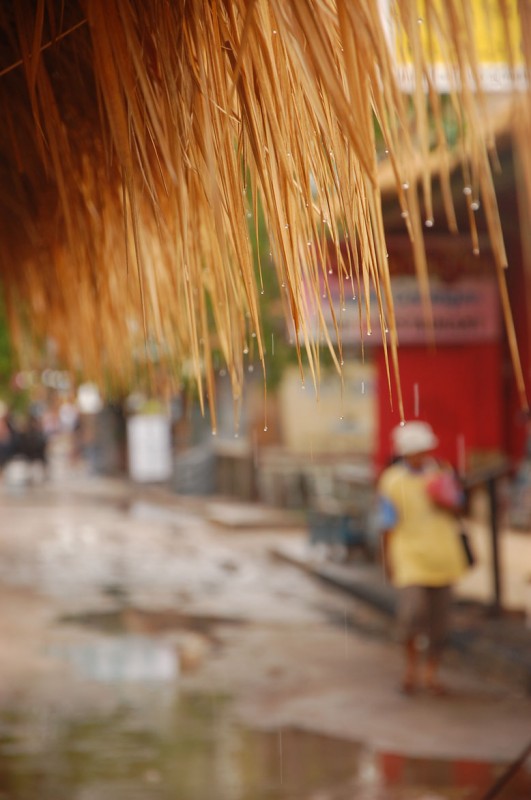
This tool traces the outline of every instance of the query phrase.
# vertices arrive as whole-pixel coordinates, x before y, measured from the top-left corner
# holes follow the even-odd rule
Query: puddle
[[[127,637],[119,636],[108,636],[76,644],[67,642],[53,645],[47,652],[51,656],[72,667],[79,676],[86,679],[106,683],[149,682],[173,682],[179,675],[179,659],[175,648],[168,644],[157,642],[148,637],[136,636]]]
[[[37,710],[34,715],[0,717],[0,800],[136,800],[274,800],[480,800],[508,766],[463,759],[454,760],[415,758],[389,752],[375,752],[355,742],[294,728],[265,731],[245,729],[234,720],[231,699],[227,696],[179,691],[180,658],[172,634],[198,630],[212,642],[219,619],[182,614],[174,611],[148,611],[128,608],[109,612],[79,615],[69,618],[88,632],[82,642],[67,637],[55,643],[47,653],[67,665],[82,679],[109,686],[118,700],[115,712],[76,719],[55,719],[49,711],[44,723]],[[529,800],[531,796],[531,758],[517,769],[495,800]],[[165,640],[156,634],[170,634],[170,641]]]
[[[241,619],[224,615],[214,616],[203,614],[189,614],[172,609],[152,610],[141,609],[132,607],[126,607],[115,610],[98,612],[88,612],[80,614],[62,616],[59,621],[63,623],[72,623],[107,633],[124,634],[136,633],[140,632],[144,634],[156,634],[174,630],[189,630],[204,634],[213,636],[212,632],[218,625],[234,625],[238,626],[246,624]]]
[[[46,709],[0,716],[0,800],[212,800],[415,800],[470,800],[479,798],[502,771],[502,766],[465,761],[455,762],[406,758],[396,754],[373,753],[357,743],[297,729],[285,729],[265,732],[242,728],[234,719],[230,697],[200,693],[179,693],[169,687],[150,693],[141,688],[125,701],[125,694],[111,713],[57,716]],[[500,800],[527,800],[531,795],[530,774],[524,768],[500,796]]]

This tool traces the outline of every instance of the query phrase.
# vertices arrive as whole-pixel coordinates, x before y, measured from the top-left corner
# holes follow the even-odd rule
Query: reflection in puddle
[[[53,645],[48,654],[72,666],[78,674],[86,679],[112,683],[121,683],[133,681],[149,682],[154,681],[172,681],[178,676],[179,668],[177,651],[170,645],[157,642],[150,638],[138,636],[108,636],[89,641],[82,644],[65,643],[60,645]]]
[[[0,799],[5,800],[141,800],[317,800],[466,800],[478,797],[476,789],[489,787],[501,768],[474,762],[454,763],[405,758],[391,754],[375,754],[353,742],[295,729],[260,732],[243,729],[235,722],[229,697],[190,693],[173,694],[168,686],[149,692],[139,685],[133,700],[122,702],[113,712],[50,720],[48,712],[4,715],[0,719]],[[529,779],[518,792],[501,794],[503,800],[522,800],[531,796]]]

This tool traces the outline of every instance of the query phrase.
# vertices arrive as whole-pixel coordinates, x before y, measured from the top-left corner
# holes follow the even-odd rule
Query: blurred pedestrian
[[[40,463],[43,477],[46,477],[48,463],[47,454],[47,438],[43,428],[41,417],[37,410],[30,410],[27,416],[25,428],[21,437],[21,441],[19,449],[22,456],[31,464]]]
[[[0,470],[1,472],[13,454],[13,448],[14,434],[8,407],[3,401],[0,401]]]
[[[438,668],[449,624],[452,585],[463,573],[467,567],[459,533],[458,510],[462,501],[462,493],[451,469],[440,464],[433,454],[439,442],[430,424],[420,421],[412,421],[395,427],[391,434],[395,462],[383,471],[378,484],[383,530],[383,557],[386,574],[398,591],[397,619],[399,635],[405,651],[405,667],[400,689],[410,695],[418,688],[420,649],[423,641],[427,648],[424,664],[423,684],[427,690],[437,694],[445,694],[445,688],[438,678]]]

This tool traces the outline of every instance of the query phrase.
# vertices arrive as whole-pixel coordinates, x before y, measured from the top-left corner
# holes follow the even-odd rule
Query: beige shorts
[[[413,586],[408,586],[398,589],[397,623],[399,639],[404,642],[422,634],[427,637],[429,651],[433,654],[438,654],[443,646],[448,632],[452,594],[450,586],[435,587]]]

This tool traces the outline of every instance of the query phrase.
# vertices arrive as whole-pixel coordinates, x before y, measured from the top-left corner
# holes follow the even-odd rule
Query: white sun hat
[[[420,421],[412,421],[395,427],[391,432],[391,439],[394,453],[398,456],[404,456],[427,452],[434,450],[438,446],[439,442],[432,428],[428,423]]]

